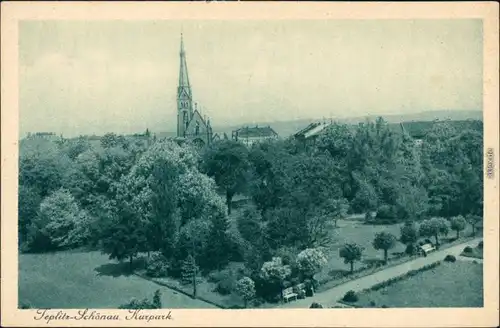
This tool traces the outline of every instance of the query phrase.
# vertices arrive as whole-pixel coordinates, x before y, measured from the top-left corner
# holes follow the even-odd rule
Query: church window
[[[197,136],[199,133],[200,125],[199,127],[199,123],[197,120],[196,124],[195,133]]]

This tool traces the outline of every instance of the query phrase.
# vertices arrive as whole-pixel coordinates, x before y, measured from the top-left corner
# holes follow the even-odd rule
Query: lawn
[[[386,231],[392,233],[399,239],[401,224],[387,225],[369,225],[359,220],[338,220],[337,227],[331,231],[333,243],[326,251],[328,262],[324,269],[315,277],[320,281],[325,281],[330,280],[334,277],[342,274],[349,270],[349,265],[345,264],[343,259],[339,255],[339,250],[346,242],[353,242],[358,244],[365,248],[363,254],[362,263],[355,263],[355,267],[364,266],[369,263],[383,260],[383,252],[375,250],[372,245],[373,239],[378,232]],[[394,253],[404,252],[405,246],[397,241],[396,246],[388,252],[391,258]]]
[[[162,303],[164,308],[215,308],[209,304],[199,300],[194,300],[187,296],[138,277],[127,273],[127,262],[122,265],[114,261],[110,261],[107,256],[97,252],[84,252],[67,251],[43,254],[19,254],[19,304],[28,304],[32,307],[39,308],[115,308],[127,302],[132,298],[152,298],[155,290],[160,289],[162,293]]]
[[[393,284],[377,291],[370,291],[358,294],[359,300],[354,305],[364,307],[380,307],[384,306],[391,307],[483,307],[483,268],[482,264],[469,261],[458,261],[453,263],[445,262],[433,269],[419,273],[405,280]]]

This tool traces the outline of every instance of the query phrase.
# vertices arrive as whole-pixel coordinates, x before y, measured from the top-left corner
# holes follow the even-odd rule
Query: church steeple
[[[187,126],[193,115],[192,94],[191,87],[189,81],[185,51],[184,46],[183,36],[181,32],[180,49],[180,62],[179,81],[177,97],[178,117],[177,132],[177,136],[184,137],[186,133]]]

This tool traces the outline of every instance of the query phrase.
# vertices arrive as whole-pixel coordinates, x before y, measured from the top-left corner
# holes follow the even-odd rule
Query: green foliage
[[[88,217],[86,213],[80,209],[73,196],[66,189],[59,189],[43,200],[40,204],[39,214],[33,222],[28,233],[29,237],[30,249],[37,251],[44,251],[53,247],[59,248],[79,246],[88,240],[89,236],[88,223]]]
[[[376,223],[381,224],[392,224],[397,222],[397,211],[395,206],[389,205],[383,205],[378,209],[376,217]]]
[[[354,264],[356,261],[360,261],[362,256],[363,248],[355,243],[345,243],[339,250],[339,256],[343,258],[346,264],[350,264],[351,272],[352,274],[354,270]]]
[[[153,254],[151,258],[147,260],[146,272],[148,276],[153,277],[163,277],[167,275],[169,270],[169,264],[167,259],[160,253],[155,253],[157,254]]]
[[[436,245],[439,245],[439,236],[447,234],[449,230],[448,223],[444,218],[433,218],[431,219],[422,221],[419,228],[419,235],[426,237],[435,237]]]
[[[306,249],[297,254],[297,259],[298,267],[305,277],[311,278],[322,269],[327,262],[326,258],[322,251],[318,249]]]
[[[448,254],[444,259],[445,262],[456,262],[456,257],[453,255]]]
[[[320,304],[321,303],[313,302],[310,307],[311,308],[322,308],[324,307]]]
[[[249,168],[248,153],[248,149],[242,144],[232,140],[223,140],[214,143],[204,151],[202,164],[203,170],[209,176],[213,177],[218,186],[224,189],[226,193],[226,202],[229,215],[231,212],[231,205],[232,197],[238,192],[244,191],[248,183],[248,172]]]
[[[282,264],[282,259],[278,257],[274,257],[272,260],[264,263],[261,269],[261,276],[265,279],[269,281],[275,281],[282,285],[286,278],[290,276],[291,272],[290,266]]]
[[[388,250],[393,248],[396,244],[396,237],[390,233],[386,232],[379,232],[381,233],[377,233],[373,242],[373,247],[377,250],[383,250],[384,252],[384,259],[385,263],[387,263],[388,257]]]
[[[196,264],[195,259],[190,255],[189,254],[185,260],[184,260],[182,265],[181,282],[184,284],[193,284],[193,280],[194,282],[198,273],[198,268]]]
[[[245,303],[245,307],[247,306],[247,302],[251,300],[255,297],[255,284],[253,280],[251,278],[247,277],[242,277],[236,284],[235,289],[236,293],[242,297]]]
[[[145,298],[141,300],[133,299],[128,303],[122,305],[117,308],[122,309],[161,309],[162,307],[161,298],[161,294],[160,290],[156,290],[153,297],[152,301],[148,300],[150,299]]]
[[[347,292],[346,293],[343,297],[343,301],[349,302],[353,303],[358,301],[358,295],[352,290],[351,290]]]
[[[459,233],[465,229],[467,222],[463,216],[459,215],[460,216],[452,217],[450,220],[450,226],[452,230],[456,231],[457,237],[458,239],[459,237]]]
[[[466,216],[466,220],[471,226],[473,230],[473,235],[475,235],[477,225],[482,222],[483,219],[482,216],[469,214],[469,215]]]
[[[438,261],[424,266],[419,269],[413,270],[412,270],[401,276],[398,276],[387,280],[376,284],[369,288],[369,290],[376,291],[387,287],[395,283],[416,275],[421,272],[427,271],[435,268],[441,264],[442,263]]]
[[[408,245],[413,245],[417,242],[419,237],[417,225],[413,222],[408,221],[401,227],[400,231],[401,237],[400,235],[400,240],[403,244]]]
[[[483,241],[481,241],[477,244],[479,245],[477,246],[479,249],[483,249]]]

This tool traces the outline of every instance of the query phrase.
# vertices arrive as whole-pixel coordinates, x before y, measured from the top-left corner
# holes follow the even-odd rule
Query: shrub
[[[382,308],[388,308],[388,306],[386,305],[382,305]]]
[[[377,304],[373,301],[370,301],[370,306],[375,307],[376,305]]]
[[[472,253],[473,251],[473,249],[469,246],[468,246],[464,248],[463,252],[466,253]]]
[[[306,298],[306,294],[305,290],[301,289],[297,291],[297,297],[298,299],[302,299]]]
[[[417,249],[414,244],[410,244],[406,246],[405,253],[408,255],[414,255],[416,253]]]
[[[350,290],[344,295],[343,300],[347,302],[356,302],[358,301],[358,297],[356,293],[352,290]]]
[[[483,241],[481,241],[477,244],[479,245],[477,246],[479,249],[483,249]]]
[[[169,270],[169,266],[166,258],[161,254],[154,254],[147,262],[146,274],[151,277],[163,277],[167,275]]]
[[[221,273],[220,279],[217,284],[215,291],[223,295],[227,295],[231,293],[235,288],[237,280],[234,274],[229,270],[222,270]]]
[[[447,255],[444,259],[444,261],[449,262],[456,262],[456,257],[453,255]]]
[[[150,301],[146,298],[142,300],[132,299],[130,302],[123,305],[119,306],[119,309],[159,309],[162,307],[161,300],[161,294],[160,290],[156,290],[152,301]]]
[[[253,280],[251,278],[247,277],[243,277],[242,279],[238,280],[235,286],[236,291],[238,295],[240,295],[243,299],[245,303],[245,308],[247,307],[247,303],[252,300],[255,296],[255,284]]]
[[[310,307],[311,308],[322,308],[324,307],[320,304],[321,303],[313,302]]]
[[[424,244],[433,244],[431,240],[427,238],[425,239],[424,240]]]
[[[376,215],[376,223],[385,224],[397,223],[397,212],[394,206],[387,205],[383,205],[379,207],[379,208]]]

